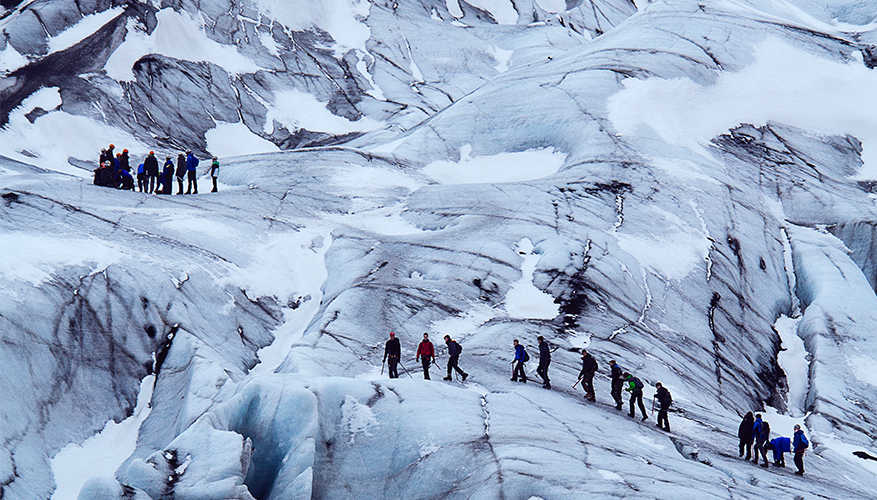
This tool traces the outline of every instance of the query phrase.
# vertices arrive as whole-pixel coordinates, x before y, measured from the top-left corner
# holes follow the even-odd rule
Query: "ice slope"
[[[64,148],[47,148],[26,124],[50,131],[61,113],[121,127],[147,147],[170,146],[167,137],[203,145],[199,136],[217,123],[238,123],[280,147],[347,141],[352,147],[326,147],[224,159],[220,194],[194,197],[155,197],[96,188],[85,180],[0,158],[3,332],[3,447],[0,471],[3,498],[49,498],[55,486],[48,460],[65,444],[82,440],[133,409],[141,378],[156,372],[149,415],[140,427],[135,450],[114,475],[87,481],[78,498],[568,498],[573,497],[696,498],[873,498],[874,444],[871,318],[874,201],[868,169],[873,127],[868,115],[846,121],[858,99],[866,112],[873,86],[873,8],[832,2],[723,1],[708,4],[675,0],[654,3],[590,41],[568,21],[586,11],[579,4],[539,24],[552,3],[539,0],[515,19],[504,2],[371,4],[365,50],[375,57],[368,97],[332,87],[348,69],[358,87],[362,37],[335,29],[362,13],[354,3],[337,18],[287,19],[281,3],[176,5],[130,4],[92,37],[48,57],[51,38],[89,22],[65,2],[33,2],[5,13],[4,61],[19,61],[8,49],[36,59],[4,77],[3,100],[15,139],[4,153],[57,171],[77,173],[52,161]],[[597,355],[604,374],[611,357],[649,384],[662,380],[677,400],[669,435],[601,404],[586,405],[572,389],[582,345]],[[803,480],[783,471],[763,471],[736,459],[735,429],[748,409],[768,413],[776,435],[790,435],[793,422],[805,423],[813,445]],[[437,342],[447,333],[465,345],[461,364],[473,377],[465,384],[422,381],[411,355],[424,330]],[[800,315],[797,330],[809,358],[804,404],[786,413],[788,383],[779,361],[778,317]],[[128,36],[147,49],[164,48],[160,22],[180,22],[212,52],[192,54],[193,46],[132,61],[134,82],[113,80],[106,61],[129,50]],[[508,382],[512,338],[520,338],[534,355],[537,334],[553,343],[553,391]],[[72,75],[84,67],[75,54],[87,54],[107,72],[88,76],[91,102],[77,98],[64,78],[46,80],[46,69],[65,61]],[[387,331],[398,332],[412,377],[387,382],[378,372]],[[233,77],[231,48],[260,67],[288,60],[306,65],[301,74],[263,70]],[[184,94],[194,114],[147,117],[137,101],[169,102]],[[367,119],[395,124],[351,139],[337,136]],[[280,131],[315,115],[333,130]],[[109,108],[109,94],[133,121],[82,111]],[[299,107],[317,102],[335,114],[294,115]],[[52,111],[26,101],[40,85],[51,87],[36,96],[61,109]],[[549,295],[557,309],[521,306],[521,293],[533,304]],[[55,498],[74,498],[79,487],[60,483]],[[598,399],[608,402],[608,380],[597,379]],[[276,91],[297,104],[281,110]],[[443,36],[456,41],[449,48],[432,41]],[[301,31],[303,22],[329,24]]]

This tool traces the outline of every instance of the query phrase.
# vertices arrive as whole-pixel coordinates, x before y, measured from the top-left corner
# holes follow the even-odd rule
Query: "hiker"
[[[773,452],[774,466],[785,467],[784,453],[792,453],[791,439],[786,437],[778,437],[766,443],[765,448]]]
[[[750,411],[744,416],[739,429],[737,429],[737,437],[740,438],[740,458],[743,458],[743,451],[746,450],[746,460],[752,460],[752,440],[755,436],[752,431],[753,427],[755,424],[755,417],[752,416],[752,412]]]
[[[670,432],[670,428],[668,418],[668,410],[673,401],[670,392],[659,381],[655,385],[657,391],[655,395],[655,399],[659,404],[659,408],[657,420],[657,427],[661,428],[667,432]]]
[[[220,165],[216,156],[212,156],[212,162],[210,170],[210,175],[212,179],[213,186],[211,192],[218,192],[217,183]]]
[[[629,416],[633,418],[636,417],[635,403],[637,403],[643,415],[642,420],[644,421],[648,419],[645,407],[643,401],[643,390],[644,386],[640,379],[631,375],[629,372],[624,372],[623,376],[629,385],[625,390],[631,393],[629,401],[630,405]]]
[[[513,368],[513,373],[511,381],[518,381],[519,379],[523,383],[527,383],[527,378],[524,369],[524,363],[529,360],[529,357],[522,345],[520,345],[518,339],[514,339],[513,344],[515,351],[515,355],[513,363],[516,363]]]
[[[551,359],[550,349],[548,344],[544,339],[541,335],[537,337],[540,357],[539,360],[539,364],[537,368],[537,372],[543,380],[543,388],[550,389],[551,387],[548,375],[548,370]]]
[[[469,375],[458,367],[458,358],[462,351],[462,347],[448,335],[444,335],[444,339],[448,348],[449,360],[447,366],[447,376],[442,379],[450,382],[451,379],[452,369],[457,371],[462,377],[462,381],[465,381],[468,376]]]
[[[389,359],[389,376],[391,379],[398,378],[397,364],[398,364],[401,354],[401,347],[399,339],[396,338],[394,332],[390,332],[390,338],[385,345],[384,359],[385,363]]]
[[[177,157],[177,165],[175,173],[178,185],[178,190],[177,195],[183,195],[183,185],[184,179],[186,172],[186,157],[184,153],[180,152]]]
[[[174,176],[174,164],[170,156],[166,156],[166,160],[162,174],[163,180],[163,189],[162,194],[171,195],[172,193],[172,180]]]
[[[138,187],[140,192],[144,192],[146,184],[145,179],[146,178],[145,173],[145,167],[143,163],[138,165],[137,174],[137,179]]]
[[[99,158],[99,168],[103,166],[105,161],[107,161],[106,154],[107,156],[107,149],[105,148],[101,148],[101,150]]]
[[[579,379],[585,392],[585,399],[591,402],[596,402],[593,385],[593,378],[598,370],[598,362],[584,349],[582,349],[582,368],[579,374]]]
[[[111,143],[107,149],[105,159],[104,157],[104,162],[109,160],[112,164],[113,163],[115,158],[114,145],[112,144]]]
[[[770,426],[768,422],[763,422],[760,414],[756,414],[753,426],[753,435],[755,440],[754,451],[754,456],[753,463],[758,464],[760,452],[763,460],[762,467],[767,468],[768,464],[765,447],[765,443],[769,440],[770,432]]]
[[[616,403],[615,410],[621,410],[623,406],[622,397],[622,389],[624,380],[623,377],[623,372],[619,366],[617,365],[615,360],[610,360],[609,362],[611,369],[611,395]]]
[[[197,187],[197,168],[199,161],[194,155],[191,150],[187,150],[186,166],[188,177],[188,186],[185,194],[198,194]]]
[[[129,173],[131,172],[129,153],[127,149],[123,149],[122,153],[121,153],[119,158],[120,162],[119,168]]]
[[[121,164],[121,153],[117,153],[113,161],[114,174],[120,170]]]
[[[154,155],[154,151],[150,151],[144,162],[145,176],[146,176],[145,183],[147,193],[153,193],[156,187],[156,183],[158,182],[158,162]]]
[[[112,186],[114,182],[114,177],[112,172],[111,163],[109,160],[105,160],[98,168],[94,170],[94,184],[98,186],[107,187]]]
[[[794,452],[794,462],[797,468],[796,475],[804,475],[803,457],[805,450],[809,447],[809,443],[800,425],[796,424],[794,427],[794,435],[792,441],[792,448]]]
[[[423,372],[425,380],[430,380],[429,370],[431,362],[432,362],[435,356],[434,345],[429,341],[428,334],[426,331],[423,335],[423,341],[419,344],[416,355],[416,360],[422,361]]]
[[[115,186],[117,189],[128,190],[134,191],[134,180],[130,173],[127,170],[119,169],[115,177]]]

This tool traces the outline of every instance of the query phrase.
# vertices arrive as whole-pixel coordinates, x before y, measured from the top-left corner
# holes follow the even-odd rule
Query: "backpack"
[[[771,432],[770,426],[768,422],[762,422],[761,431],[761,435],[765,441],[768,440]]]
[[[809,442],[802,432],[800,435],[799,441],[804,449],[808,448],[809,446]]]
[[[523,362],[527,362],[531,359],[525,349],[523,352],[523,356],[522,360]]]
[[[638,377],[633,377],[632,380],[634,386],[634,390],[636,391],[640,391],[644,389],[644,386],[640,379],[636,378]]]

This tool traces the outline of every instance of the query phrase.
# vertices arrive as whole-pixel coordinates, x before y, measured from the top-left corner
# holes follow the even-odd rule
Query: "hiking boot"
[[[546,389],[551,389],[551,387],[550,383],[544,383],[542,387]]]
[[[448,381],[452,380],[451,379],[451,377],[449,376],[447,376],[443,378],[443,380]]]
[[[801,476],[803,476],[804,472],[805,471],[796,471],[795,474]]]
[[[515,378],[511,378],[510,381],[517,382],[517,379]]]
[[[647,416],[643,416],[642,419],[642,421],[646,421],[648,418]]]
[[[462,381],[465,382],[468,376],[468,374],[467,373],[463,373],[462,376]]]
[[[766,468],[770,467],[769,466],[767,462],[766,462],[762,464],[761,467]]]

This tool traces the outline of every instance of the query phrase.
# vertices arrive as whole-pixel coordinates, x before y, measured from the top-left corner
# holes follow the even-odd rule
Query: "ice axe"
[[[382,366],[380,374],[382,375],[383,374],[384,366],[386,362],[386,358],[385,357],[382,363]]]
[[[577,385],[581,382],[582,378],[580,378],[573,384],[572,388],[575,389]]]
[[[405,373],[409,375],[409,377],[413,379],[413,377],[407,369],[406,369],[403,364],[402,366],[401,359],[398,363],[400,367],[401,366],[405,372]]]

